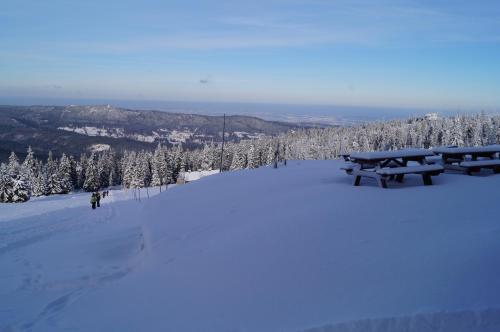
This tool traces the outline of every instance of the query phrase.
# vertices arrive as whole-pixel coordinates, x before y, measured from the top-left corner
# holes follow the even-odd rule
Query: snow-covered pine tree
[[[36,159],[34,158],[34,154],[32,149],[29,145],[27,152],[27,154],[24,161],[22,165],[22,167],[26,173],[29,179],[30,185],[33,182],[37,172],[37,168]]]
[[[23,202],[29,200],[31,195],[30,184],[27,171],[22,168],[19,164],[19,160],[13,151],[10,156],[8,165],[0,164],[0,202]]]
[[[121,165],[122,163],[122,185],[126,188],[128,188],[132,187],[132,183],[134,178],[134,173],[136,166],[135,167],[136,159],[136,153],[134,152],[125,151],[122,160]]]
[[[268,165],[272,165],[275,163],[276,151],[277,147],[273,144],[269,144],[267,148],[266,155],[266,164]]]
[[[179,174],[182,170],[184,168],[183,165],[183,152],[182,147],[179,143],[173,150],[171,154],[171,160],[172,178],[172,182],[176,182]]]
[[[50,150],[47,160],[46,166],[47,182],[48,194],[59,194],[64,193],[62,186],[62,181],[58,169],[57,160],[53,160],[53,156]]]
[[[85,171],[87,164],[87,158],[86,154],[81,154],[80,159],[77,163],[76,165],[76,169],[75,169],[77,180],[76,185],[75,187],[79,189],[83,188],[84,183],[85,179]]]
[[[159,143],[156,149],[155,149],[153,157],[151,161],[151,169],[152,173],[151,178],[151,186],[160,186],[160,192],[161,190],[161,185],[166,184],[167,172],[167,162],[165,154],[165,150],[163,148],[160,143]]]
[[[234,150],[233,153],[232,164],[231,162],[230,170],[234,170],[243,169],[247,167],[247,146],[246,142],[243,141],[238,144],[233,145]]]
[[[29,180],[27,174],[22,172],[14,179],[12,179],[12,194],[11,201],[16,203],[17,202],[25,202],[29,200],[31,196],[31,189],[29,184]]]
[[[200,166],[202,171],[207,171],[212,169],[212,155],[211,150],[209,145],[205,144],[201,152],[200,157]]]
[[[232,149],[230,144],[226,144],[224,150],[222,161],[222,169],[223,171],[227,171],[230,169],[233,157],[233,149]]]
[[[174,157],[172,152],[173,151],[166,148],[165,147],[164,154],[165,152],[166,168],[167,166],[165,173],[165,183],[166,185],[170,184],[174,182]]]
[[[107,156],[107,152],[98,155],[97,158],[97,171],[99,175],[99,179],[100,187],[104,187],[103,188],[108,186],[109,174],[109,164]]]
[[[8,173],[7,166],[6,164],[2,163],[0,165],[0,202],[5,203],[10,201],[11,197],[11,178]]]
[[[13,152],[12,151],[9,157],[9,162],[7,168],[7,172],[9,177],[12,178],[16,178],[20,171],[20,166],[18,156]]]
[[[63,153],[59,162],[58,173],[58,178],[60,181],[60,185],[61,191],[58,193],[68,193],[73,189],[72,178],[72,167],[70,158],[69,158]]]
[[[112,169],[109,174],[108,181],[108,186],[114,186],[115,182],[115,173],[114,169]]]
[[[36,197],[38,196],[47,195],[49,194],[47,179],[46,168],[42,161],[38,160],[36,160],[35,165],[36,163],[35,169],[36,167],[35,175],[31,183],[32,195]]]
[[[140,172],[143,178],[142,180],[143,182],[143,186],[148,188],[151,184],[151,162],[152,156],[150,152],[143,151],[140,155],[141,162],[140,163],[141,170]]]
[[[88,159],[87,162],[86,171],[86,175],[83,187],[86,191],[90,192],[91,191],[95,191],[99,190],[101,186],[100,181],[100,177],[98,173],[95,157],[94,153],[92,153]]]

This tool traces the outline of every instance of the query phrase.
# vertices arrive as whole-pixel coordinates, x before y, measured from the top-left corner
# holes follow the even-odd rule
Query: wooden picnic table
[[[500,145],[487,145],[489,146],[471,147],[437,147],[432,149],[433,152],[442,156],[444,162],[446,163],[448,159],[453,160],[459,159],[460,160],[464,160],[466,156],[471,156],[471,160],[477,160],[478,157],[484,157],[492,159],[495,158],[496,154],[500,152]]]
[[[482,168],[492,168],[497,169],[500,163],[496,157],[499,152],[500,154],[500,145],[492,145],[476,147],[438,147],[431,149],[434,153],[441,156],[445,169],[451,170],[464,171],[471,174],[471,170],[479,170]],[[485,158],[491,160],[497,160],[497,162],[482,162],[477,159],[480,158]],[[470,156],[470,160],[466,159]]]
[[[433,184],[429,176],[439,174],[442,170],[442,166],[438,165],[427,165],[426,158],[435,155],[432,151],[424,149],[405,149],[401,150],[370,152],[353,153],[349,156],[351,164],[343,168],[347,173],[355,176],[354,185],[359,185],[362,176],[376,179],[380,186],[386,188],[386,181],[387,177],[391,178],[396,177],[397,182],[402,182],[403,178],[405,174],[421,174],[424,180],[424,184]],[[417,162],[419,166],[408,166],[409,161]],[[393,168],[389,172],[388,168]]]

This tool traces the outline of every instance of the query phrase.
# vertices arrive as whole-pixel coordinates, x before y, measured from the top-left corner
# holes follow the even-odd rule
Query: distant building
[[[439,118],[439,117],[438,113],[429,113],[425,114],[425,119],[428,120],[438,120]]]

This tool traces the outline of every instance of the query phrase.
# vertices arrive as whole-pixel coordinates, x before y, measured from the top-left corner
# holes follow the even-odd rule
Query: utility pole
[[[224,112],[223,119],[223,123],[222,140],[221,150],[220,165],[220,171],[222,174],[223,168],[223,155],[224,151],[225,133],[225,114]]]
[[[278,168],[279,154],[279,142],[278,142],[276,147],[274,161],[274,168],[276,169]]]

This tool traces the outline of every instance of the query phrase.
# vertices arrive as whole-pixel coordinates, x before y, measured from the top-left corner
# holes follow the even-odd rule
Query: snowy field
[[[79,192],[67,195],[59,195],[36,197],[32,197],[27,203],[7,204],[0,204],[0,223],[6,221],[11,221],[17,219],[32,217],[42,218],[42,215],[55,211],[65,209],[70,209],[83,206],[90,207],[90,193],[84,192]],[[116,202],[118,201],[138,199],[138,191],[135,198],[133,190],[124,190],[110,189],[111,194],[110,201]],[[148,188],[149,196],[153,196],[161,192],[158,186],[152,188]],[[141,189],[141,198],[147,198],[146,188]],[[170,189],[176,185],[169,185]],[[165,186],[161,189],[165,191]]]
[[[27,204],[0,204],[0,331],[258,331],[307,331],[311,332],[364,331],[394,331],[487,332],[500,331],[500,233],[499,201],[500,175],[468,176],[457,174],[444,174],[434,178],[434,186],[422,186],[420,177],[408,176],[403,184],[390,183],[390,189],[382,189],[368,179],[359,188],[351,185],[352,178],[339,170],[340,161],[300,161],[278,169],[266,168],[216,174],[136,202],[125,192],[114,191],[95,212],[88,207],[88,193],[35,200]]]

